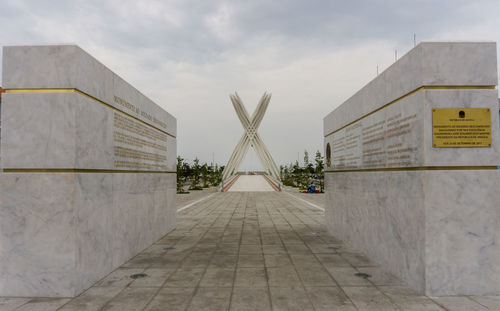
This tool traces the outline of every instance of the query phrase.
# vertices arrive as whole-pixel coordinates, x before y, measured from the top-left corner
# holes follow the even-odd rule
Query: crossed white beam
[[[241,99],[236,92],[235,95],[229,95],[232,103],[245,131],[235,148],[223,172],[223,180],[226,181],[237,172],[250,146],[253,147],[261,162],[267,174],[269,175],[277,181],[280,181],[280,176],[279,171],[275,163],[265,145],[257,132],[257,130],[262,120],[271,98],[271,95],[266,92],[260,100],[252,116],[250,117]]]

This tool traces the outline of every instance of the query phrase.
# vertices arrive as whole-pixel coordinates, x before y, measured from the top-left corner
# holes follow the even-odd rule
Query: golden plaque
[[[433,147],[491,147],[491,116],[489,108],[446,108],[442,109],[433,109],[432,119],[433,127]]]

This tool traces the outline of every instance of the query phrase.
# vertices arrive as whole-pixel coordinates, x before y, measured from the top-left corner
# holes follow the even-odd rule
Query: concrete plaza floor
[[[323,212],[298,199],[298,194],[271,192],[226,192],[212,195],[207,199],[179,212],[177,229],[173,231],[126,263],[75,299],[21,298],[0,298],[0,310],[184,310],[385,310],[465,310],[469,311],[500,310],[500,297],[447,297],[433,298],[417,295],[396,278],[386,273],[362,254],[327,233],[323,224],[324,218]],[[320,195],[313,198],[316,204],[321,201]],[[141,278],[130,278],[139,274],[146,274]],[[301,196],[302,200],[308,200],[308,196]]]
[[[262,175],[240,175],[233,185],[229,188],[228,192],[237,192],[241,191],[246,192],[258,192],[265,191],[270,192],[275,191],[271,185],[266,180]]]

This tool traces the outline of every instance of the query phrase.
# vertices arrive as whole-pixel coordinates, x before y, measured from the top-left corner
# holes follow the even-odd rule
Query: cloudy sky
[[[203,161],[225,163],[243,131],[227,95],[237,90],[251,114],[263,92],[268,90],[273,96],[259,132],[278,165],[296,160],[300,151],[300,161],[305,148],[311,153],[322,149],[322,118],[376,76],[377,65],[382,71],[394,62],[395,49],[400,56],[413,47],[413,34],[418,42],[435,40],[500,41],[500,1],[424,0],[324,1],[198,0],[148,1],[109,0],[60,0],[44,1],[0,0],[0,45],[59,43],[76,43],[176,117],[178,121],[178,154],[190,160],[197,156]],[[241,169],[259,169],[260,165],[254,153],[249,153]]]

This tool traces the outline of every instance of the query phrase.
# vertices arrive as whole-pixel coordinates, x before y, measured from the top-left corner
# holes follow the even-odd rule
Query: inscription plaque
[[[167,171],[167,135],[164,133],[146,124],[142,123],[119,112],[114,112],[114,164],[115,168],[126,169],[154,170]]]
[[[368,116],[332,134],[327,145],[331,147],[331,165],[326,167],[333,171],[340,170],[374,169],[419,166],[420,162],[420,152],[418,146],[421,120],[416,109],[412,106],[402,110],[400,102],[380,112]]]
[[[491,122],[490,109],[486,108],[442,108],[440,109],[433,109],[432,119],[433,127],[433,147],[491,147]]]

